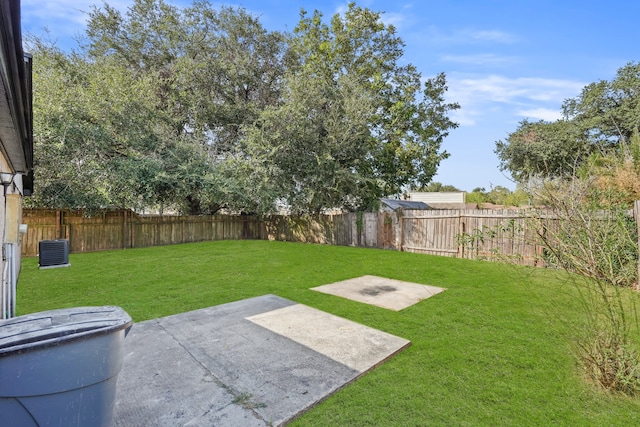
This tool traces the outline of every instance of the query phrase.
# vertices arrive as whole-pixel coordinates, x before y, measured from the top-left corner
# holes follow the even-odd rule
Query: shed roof
[[[401,209],[429,209],[429,207],[426,203],[418,201],[414,201],[391,199],[380,199],[381,202],[390,208],[394,210]]]

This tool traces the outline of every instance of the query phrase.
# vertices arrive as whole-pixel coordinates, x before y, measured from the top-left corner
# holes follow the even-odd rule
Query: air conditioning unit
[[[69,240],[58,239],[60,240],[44,240],[39,242],[39,268],[43,269],[43,268],[66,267],[71,266],[68,259],[69,249]]]

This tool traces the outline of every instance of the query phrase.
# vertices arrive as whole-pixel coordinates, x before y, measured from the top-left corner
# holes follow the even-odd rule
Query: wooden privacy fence
[[[113,210],[89,217],[78,211],[35,209],[23,209],[23,221],[28,227],[27,232],[22,238],[22,256],[37,256],[39,242],[45,240],[68,239],[70,252],[84,252],[165,245],[203,241],[242,239],[256,239],[314,243],[351,246],[380,247],[393,247],[378,238],[378,214],[374,213],[309,216],[290,216],[278,215],[262,217],[239,215],[191,216],[142,216],[127,210]]]
[[[556,233],[560,230],[569,231],[574,228],[561,222],[570,220],[566,212],[559,215],[551,211],[492,210],[404,210],[398,219],[399,240],[396,247],[400,250],[460,258],[498,260],[530,266],[545,266],[550,255],[542,244],[539,236],[546,236],[546,240],[553,240]],[[640,201],[635,201],[633,209],[625,213],[635,223],[637,243],[640,247]],[[596,220],[610,218],[611,212],[601,211],[591,218]],[[581,220],[577,220],[577,231],[588,231],[581,224]],[[638,277],[640,277],[640,262],[638,262]]]
[[[40,240],[69,239],[70,252],[82,252],[143,247],[214,240],[247,239],[273,240],[381,248],[471,259],[494,259],[507,257],[513,262],[529,265],[540,265],[543,253],[542,247],[534,245],[526,221],[521,212],[505,210],[407,210],[395,212],[367,213],[309,216],[291,216],[277,215],[260,217],[239,215],[190,216],[142,216],[126,210],[111,210],[94,217],[86,217],[82,213],[59,210],[24,209],[23,220],[29,227],[22,244],[22,256],[37,256]]]
[[[405,210],[399,219],[400,240],[399,247],[405,251],[469,259],[508,260],[514,263],[535,266],[543,264],[543,247],[534,243],[535,230],[530,229],[531,225],[521,211],[492,209],[489,210]]]
[[[241,215],[193,216],[140,216],[126,210],[107,211],[98,216],[86,217],[80,212],[72,212],[60,210],[23,209],[23,222],[29,227],[22,243],[22,256],[34,256],[38,254],[38,245],[40,240],[68,239],[70,252],[84,252],[166,245],[211,240],[248,239],[260,239],[260,224],[254,217]]]
[[[280,215],[267,216],[260,219],[262,232],[261,239],[349,246],[377,247],[388,247],[380,237],[379,227],[380,221],[380,214],[374,213],[348,213],[348,214],[292,216]]]

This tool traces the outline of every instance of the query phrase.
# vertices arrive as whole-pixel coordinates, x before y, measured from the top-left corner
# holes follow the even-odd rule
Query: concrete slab
[[[446,290],[445,288],[419,284],[380,277],[367,275],[360,277],[312,288],[311,289],[316,291],[341,297],[391,310],[398,311],[410,306]]]
[[[125,342],[125,360],[119,376],[113,427],[158,426],[275,426],[284,424],[410,344],[405,340],[272,295],[259,297],[135,324]],[[305,338],[313,335],[323,337],[310,340]]]
[[[324,312],[299,304],[246,318],[276,333],[286,337],[357,371],[363,373],[390,357],[398,351],[409,345],[409,341]]]

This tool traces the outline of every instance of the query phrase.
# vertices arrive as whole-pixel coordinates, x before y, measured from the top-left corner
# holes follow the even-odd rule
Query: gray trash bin
[[[122,366],[124,339],[132,324],[130,316],[119,307],[104,306],[100,307],[83,307],[42,312],[0,321],[0,424],[15,427],[30,426],[92,426],[107,426],[111,424],[115,399],[117,376]]]

